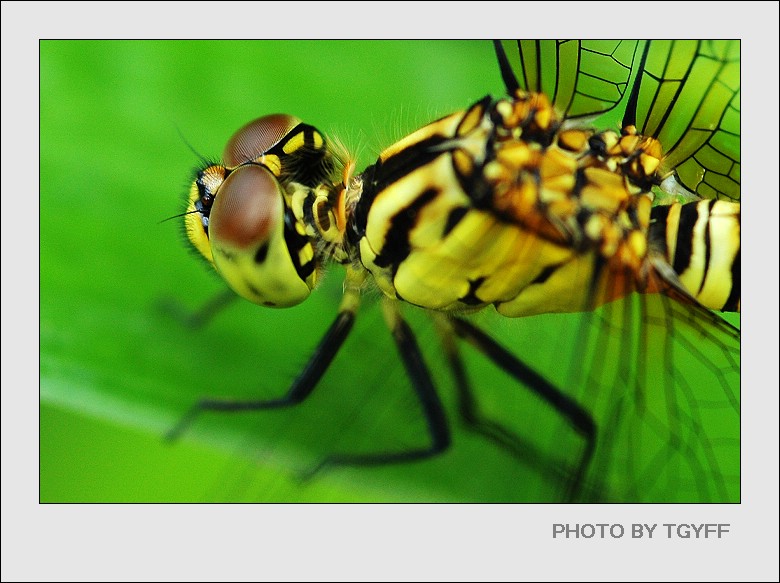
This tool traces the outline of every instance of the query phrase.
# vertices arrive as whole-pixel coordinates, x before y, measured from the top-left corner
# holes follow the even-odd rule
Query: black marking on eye
[[[265,262],[269,249],[269,245],[270,244],[266,243],[260,246],[255,254],[254,258],[254,262],[258,264]]]
[[[421,193],[409,206],[400,210],[391,220],[391,226],[386,235],[380,252],[374,260],[375,265],[379,267],[397,266],[408,256],[411,250],[409,239],[409,233],[415,226],[420,211],[439,194],[438,189],[430,188]]]

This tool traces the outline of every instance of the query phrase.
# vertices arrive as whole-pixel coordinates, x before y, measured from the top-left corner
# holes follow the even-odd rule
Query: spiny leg
[[[277,399],[257,400],[203,399],[195,403],[179,422],[166,435],[166,440],[172,441],[178,438],[204,411],[237,412],[282,408],[300,403],[311,393],[328,368],[346,339],[353,325],[359,304],[360,285],[363,277],[352,278],[349,271],[344,290],[344,296],[337,316],[317,346],[306,364],[285,395]]]
[[[403,362],[407,374],[422,407],[427,424],[431,443],[425,447],[398,452],[365,454],[344,454],[329,456],[308,474],[308,477],[328,466],[372,466],[417,461],[432,457],[445,451],[451,443],[451,437],[444,409],[411,329],[401,316],[396,301],[383,300],[383,312]]]
[[[566,418],[573,428],[585,438],[586,445],[570,485],[567,498],[574,501],[577,497],[595,449],[597,428],[590,414],[575,401],[563,393],[538,373],[526,365],[476,326],[460,318],[453,318],[450,323],[458,336],[470,343],[503,370],[512,376],[545,401]]]

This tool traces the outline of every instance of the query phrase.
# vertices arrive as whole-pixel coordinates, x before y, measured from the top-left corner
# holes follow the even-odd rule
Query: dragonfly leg
[[[585,440],[585,447],[571,481],[567,496],[568,500],[576,500],[581,491],[584,478],[595,449],[597,428],[590,414],[575,401],[563,393],[533,369],[529,367],[476,326],[459,318],[451,318],[451,326],[457,335],[471,344],[498,366],[512,376],[558,411]],[[473,398],[466,388],[466,397],[461,397],[462,407],[465,413],[464,418],[468,424],[470,415],[472,424],[482,424],[480,431],[488,432],[490,438],[500,444],[507,442],[507,435],[502,431],[479,419]],[[463,391],[467,384],[462,364],[458,364],[454,369],[459,390]],[[520,443],[510,445],[502,445],[510,450]]]
[[[209,323],[215,316],[239,297],[231,290],[226,288],[216,294],[195,311],[191,311],[184,307],[178,300],[171,298],[163,298],[158,303],[158,309],[178,321],[182,326],[192,329],[200,329]]]
[[[504,424],[486,416],[481,412],[454,336],[454,331],[450,316],[435,313],[434,318],[439,332],[442,345],[456,384],[458,413],[467,430],[472,431],[498,446],[527,466],[554,480],[571,478],[571,472],[560,466],[551,464],[548,456],[530,441],[522,438]]]
[[[294,381],[285,395],[277,399],[255,400],[237,400],[204,398],[195,403],[179,422],[166,435],[167,442],[175,440],[205,411],[232,412],[254,411],[287,407],[300,403],[310,394],[325,373],[346,339],[353,325],[359,304],[360,282],[352,285],[349,278],[345,284],[344,296],[337,316],[317,346],[301,372]]]
[[[447,449],[452,441],[444,409],[420,350],[412,330],[400,314],[397,301],[385,300],[383,304],[384,315],[403,362],[405,369],[422,408],[428,427],[430,442],[428,446],[399,452],[362,454],[340,454],[327,457],[309,473],[308,477],[328,466],[371,466],[418,461],[438,455]]]

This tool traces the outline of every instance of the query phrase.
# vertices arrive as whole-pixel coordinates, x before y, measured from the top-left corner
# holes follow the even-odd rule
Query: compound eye
[[[254,303],[268,306],[283,307],[298,304],[308,296],[316,281],[314,273],[301,274],[293,259],[285,237],[285,202],[281,186],[270,170],[263,166],[250,164],[241,166],[229,174],[214,199],[209,222],[209,242],[215,268],[235,292]],[[296,260],[301,261],[296,250]]]
[[[277,144],[291,131],[302,122],[296,117],[284,114],[274,114],[259,118],[245,125],[234,134],[225,147],[223,158],[225,165],[231,169],[250,161],[255,161]]]
[[[209,234],[213,242],[244,250],[266,241],[282,217],[283,211],[282,194],[277,181],[268,170],[260,166],[252,165],[239,168],[228,176],[214,200],[210,215]]]

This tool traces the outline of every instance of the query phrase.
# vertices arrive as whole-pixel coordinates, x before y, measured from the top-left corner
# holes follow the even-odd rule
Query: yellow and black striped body
[[[740,276],[741,270],[740,227],[740,204],[731,202],[711,200],[704,200],[684,204],[658,205],[651,210],[650,245],[660,253],[672,268],[683,285],[702,305],[723,311],[736,312],[740,310]]]
[[[621,136],[609,131],[561,130],[561,121],[544,95],[520,92],[512,99],[482,99],[466,111],[451,115],[424,127],[383,152],[376,163],[358,177],[362,182],[354,208],[348,217],[347,239],[352,256],[360,261],[386,296],[430,309],[462,310],[494,305],[501,314],[513,317],[542,313],[585,311],[633,292],[651,293],[681,287],[707,307],[733,310],[738,303],[739,223],[725,219],[712,223],[716,236],[706,237],[709,215],[704,215],[696,222],[665,223],[653,231],[656,240],[695,238],[706,243],[678,247],[679,257],[664,255],[675,246],[651,244],[651,189],[662,181],[655,173],[663,157],[658,141],[641,137],[628,127]],[[700,284],[708,270],[716,270],[706,286]],[[668,263],[681,278],[680,283],[664,265]],[[738,205],[723,202],[718,208],[733,207],[738,215]],[[652,211],[654,222],[663,215],[662,211]],[[668,207],[673,216],[680,205]]]

